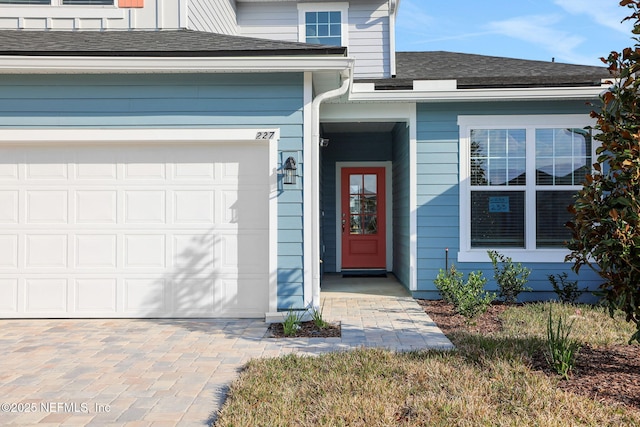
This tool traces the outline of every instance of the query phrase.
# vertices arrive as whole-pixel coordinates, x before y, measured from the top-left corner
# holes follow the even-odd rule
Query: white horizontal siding
[[[232,0],[190,0],[188,4],[188,28],[193,30],[200,31],[213,32],[233,35],[237,34],[237,28],[235,2]]]
[[[387,0],[350,0],[348,12],[349,26],[349,55],[356,58],[355,72],[356,78],[377,78],[390,76],[389,29],[388,4]],[[298,28],[298,11],[297,2],[274,2],[246,3],[240,2],[237,6],[238,34],[247,36],[286,41],[299,41]]]
[[[246,36],[276,40],[298,42],[298,14],[296,2],[269,2],[267,3],[237,3],[237,12],[238,34]]]
[[[349,55],[356,58],[355,70],[356,78],[377,78],[390,76],[389,43],[389,13],[387,1],[357,0],[351,0],[349,10]]]

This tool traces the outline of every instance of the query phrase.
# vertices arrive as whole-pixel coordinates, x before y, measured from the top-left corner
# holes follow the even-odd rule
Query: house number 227
[[[269,140],[274,138],[275,132],[273,131],[267,131],[263,132],[257,132],[256,137],[257,140]]]

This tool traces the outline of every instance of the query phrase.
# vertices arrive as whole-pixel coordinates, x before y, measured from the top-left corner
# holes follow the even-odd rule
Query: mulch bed
[[[341,337],[341,329],[340,324],[336,324],[328,323],[326,328],[318,328],[313,321],[300,322],[300,329],[298,329],[295,335],[286,336],[284,333],[284,329],[282,323],[274,323],[269,326],[268,333],[271,338],[294,338],[301,337],[322,338]]]
[[[583,346],[578,353],[574,369],[569,380],[559,381],[559,387],[563,389],[577,394],[589,396],[599,400],[623,405],[640,410],[640,346],[634,345],[616,345],[600,348],[593,348],[589,346]],[[475,320],[473,325],[467,325],[463,316],[456,314],[451,305],[442,301],[417,300],[425,311],[446,335],[455,332],[467,332],[483,334],[499,331],[502,327],[499,315],[509,306],[499,304],[490,306],[489,310]],[[550,376],[556,376],[555,372],[549,368],[543,354],[535,354],[531,363],[533,368]]]

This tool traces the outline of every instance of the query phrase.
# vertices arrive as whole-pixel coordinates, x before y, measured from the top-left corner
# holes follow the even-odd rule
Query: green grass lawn
[[[560,377],[551,377],[530,367],[531,356],[545,345],[549,304],[532,304],[510,308],[502,314],[503,331],[486,336],[467,333],[452,334],[451,338],[458,350],[447,352],[426,351],[399,353],[376,349],[362,349],[313,357],[289,356],[250,362],[233,386],[217,420],[216,426],[538,426],[640,426],[640,412],[566,392],[557,387]],[[613,320],[600,308],[577,307],[554,304],[554,313],[564,312],[575,319],[573,337],[583,343],[595,346],[625,343],[635,329],[620,318]]]

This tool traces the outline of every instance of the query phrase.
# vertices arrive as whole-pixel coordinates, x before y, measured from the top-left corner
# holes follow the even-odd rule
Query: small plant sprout
[[[311,311],[311,316],[312,320],[316,326],[320,329],[325,329],[328,325],[328,323],[324,320],[323,316],[323,312],[324,302],[322,308],[318,309],[314,307]]]
[[[285,336],[291,336],[295,335],[300,328],[300,323],[302,322],[303,314],[302,312],[291,309],[290,308],[283,322],[283,328]]]
[[[573,319],[569,324],[561,313],[558,317],[557,322],[553,321],[552,308],[550,305],[547,327],[547,353],[546,357],[549,364],[557,373],[565,379],[569,379],[569,372],[573,369],[575,362],[575,358],[580,347],[577,341],[569,337],[573,323]]]

